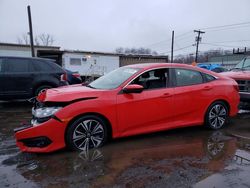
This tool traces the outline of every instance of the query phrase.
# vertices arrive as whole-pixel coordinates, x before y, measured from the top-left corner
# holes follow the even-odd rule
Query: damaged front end
[[[58,118],[54,114],[63,108],[67,103],[45,102],[39,101],[39,98],[33,98],[28,101],[33,103],[32,114],[32,118],[29,124],[23,124],[21,127],[14,129],[16,140],[17,145],[21,151],[28,152],[48,152],[56,150],[65,147],[64,138],[64,132],[66,125]]]

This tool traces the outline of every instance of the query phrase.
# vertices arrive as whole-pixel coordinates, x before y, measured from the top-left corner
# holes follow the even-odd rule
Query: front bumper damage
[[[47,121],[36,126],[28,125],[26,125],[22,127],[14,129],[17,147],[18,146],[22,152],[32,152],[39,153],[50,152],[61,149],[65,147],[65,142],[64,135],[66,127],[66,124],[55,119],[51,118],[51,119]]]

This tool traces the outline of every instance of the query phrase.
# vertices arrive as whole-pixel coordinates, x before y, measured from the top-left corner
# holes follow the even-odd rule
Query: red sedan
[[[68,86],[54,89],[49,89],[39,95],[32,110],[33,119],[31,121],[31,125],[15,129],[15,135],[17,144],[22,151],[31,152],[51,152],[66,147],[72,150],[85,150],[91,148],[102,146],[108,139],[153,132],[183,127],[199,125],[204,125],[212,129],[220,129],[225,125],[229,116],[233,116],[237,114],[239,101],[238,86],[234,80],[209,71],[188,65],[178,64],[155,63],[153,64],[139,64],[122,67],[113,71],[94,81],[85,87],[81,85]]]

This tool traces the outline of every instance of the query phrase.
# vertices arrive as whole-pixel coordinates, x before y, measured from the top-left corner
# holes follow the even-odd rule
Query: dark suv
[[[65,85],[67,84],[66,80],[67,80],[65,71],[58,65],[51,60],[48,59],[34,58],[10,57],[0,57],[0,100],[17,99],[24,99],[29,98],[36,95],[45,89]]]

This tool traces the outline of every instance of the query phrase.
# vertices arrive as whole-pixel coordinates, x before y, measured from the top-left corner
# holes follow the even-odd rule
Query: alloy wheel
[[[212,128],[217,129],[221,128],[225,123],[226,122],[227,114],[227,110],[224,105],[220,104],[216,104],[210,109],[208,119],[209,117],[209,124],[210,124]]]
[[[89,120],[84,120],[79,123],[75,128],[73,132],[73,135],[72,140],[76,148],[77,148],[80,150],[85,150],[85,151],[92,148],[96,148],[100,146],[103,142],[105,137],[104,132],[104,128],[102,124],[98,121],[94,119],[87,119]]]

